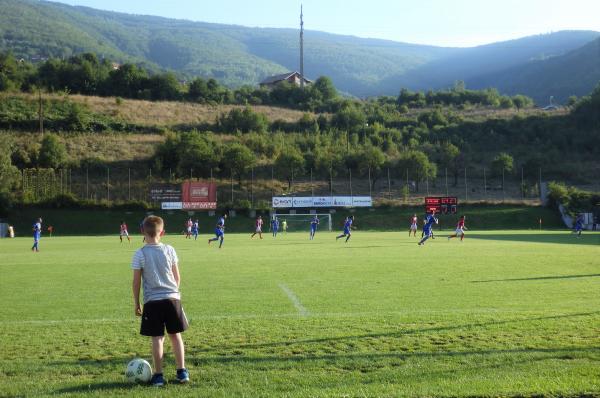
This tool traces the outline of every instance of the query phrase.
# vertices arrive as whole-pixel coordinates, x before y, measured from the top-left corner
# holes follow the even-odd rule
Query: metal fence
[[[368,195],[373,197],[376,204],[389,201],[400,204],[422,204],[424,196],[457,196],[462,203],[483,201],[498,202],[540,202],[540,184],[553,178],[546,178],[542,170],[520,170],[502,175],[494,175],[484,168],[467,167],[458,171],[440,170],[436,178],[416,180],[411,170],[384,169],[377,173],[364,173],[360,175],[352,171],[332,173],[324,178],[309,170],[284,178],[269,167],[249,169],[240,175],[233,173],[221,173],[202,177],[194,175],[194,170],[190,170],[189,175],[177,176],[171,171],[160,173],[150,168],[142,167],[102,167],[98,166],[67,169],[23,169],[21,188],[24,198],[32,202],[49,199],[61,193],[69,193],[78,198],[98,202],[150,201],[149,188],[154,184],[166,182],[175,183],[190,179],[194,180],[213,181],[217,183],[217,200],[221,206],[268,207],[272,196],[290,195],[305,196],[353,195]],[[596,184],[578,185],[583,189],[600,191],[600,180]]]

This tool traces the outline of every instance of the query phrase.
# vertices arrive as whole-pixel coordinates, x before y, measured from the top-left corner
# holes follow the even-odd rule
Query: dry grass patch
[[[236,105],[218,105],[214,106],[201,104],[181,102],[158,102],[139,100],[124,99],[113,97],[103,97],[76,95],[52,94],[44,94],[44,98],[61,99],[67,98],[75,102],[88,106],[93,112],[122,120],[129,123],[146,126],[169,126],[180,125],[214,123],[220,114],[226,113],[235,108],[243,110],[244,106]],[[264,114],[269,121],[282,120],[288,122],[297,122],[305,112],[288,109],[268,106],[250,106],[255,112]],[[11,95],[23,97],[33,101],[37,99],[36,94],[16,93]]]

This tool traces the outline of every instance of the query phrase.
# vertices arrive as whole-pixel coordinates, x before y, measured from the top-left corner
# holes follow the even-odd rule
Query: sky
[[[467,47],[563,30],[600,30],[600,0],[391,0],[169,0],[57,0],[63,3],[134,14],[152,15],[198,21],[240,25],[256,27],[297,28],[299,23],[300,3],[304,6],[305,29],[420,44],[444,46]]]

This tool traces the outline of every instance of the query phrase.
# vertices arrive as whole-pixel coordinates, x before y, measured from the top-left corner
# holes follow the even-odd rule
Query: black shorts
[[[164,332],[165,328],[170,335],[186,331],[189,325],[181,304],[180,300],[174,299],[163,299],[165,300],[148,301],[143,307],[143,311],[141,325],[140,334],[146,336],[164,336]]]

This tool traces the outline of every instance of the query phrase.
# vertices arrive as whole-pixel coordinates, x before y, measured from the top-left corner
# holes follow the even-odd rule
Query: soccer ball
[[[126,369],[125,376],[128,382],[135,383],[146,383],[150,381],[152,374],[152,369],[150,363],[143,359],[137,358],[129,362]]]

